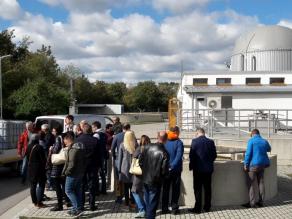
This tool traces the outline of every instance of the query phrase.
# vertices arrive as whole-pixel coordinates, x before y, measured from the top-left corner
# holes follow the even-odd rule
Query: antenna
[[[180,83],[181,87],[181,94],[182,96],[182,91],[183,87],[182,89],[183,83],[182,84],[183,79],[183,75],[184,67],[183,63],[184,65],[183,60],[181,60],[181,73],[180,78],[181,76],[180,80],[181,79]]]

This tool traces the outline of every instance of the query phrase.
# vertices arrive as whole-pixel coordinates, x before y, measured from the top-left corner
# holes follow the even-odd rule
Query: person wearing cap
[[[182,172],[184,147],[183,142],[179,139],[180,129],[176,126],[171,128],[167,134],[168,139],[165,145],[165,147],[169,155],[170,160],[169,173],[168,178],[164,181],[163,185],[162,202],[162,213],[165,214],[169,213],[168,204],[169,206],[169,201],[170,187],[172,187],[171,204],[172,214],[179,214],[179,204],[178,204],[180,193],[181,174]]]
[[[32,201],[35,206],[41,208],[45,207],[45,206],[42,201],[44,193],[44,191],[46,180],[46,169],[45,171],[46,163],[46,159],[45,152],[42,146],[39,145],[39,135],[35,134],[31,135],[30,143],[27,148],[26,155],[28,159],[28,174],[30,182],[30,192]]]
[[[244,164],[244,171],[247,173],[248,177],[249,199],[249,203],[244,204],[243,206],[249,208],[259,207],[263,207],[264,198],[265,194],[264,181],[264,169],[270,166],[270,161],[267,152],[271,152],[271,147],[268,141],[261,137],[258,129],[254,129],[251,133],[251,139],[248,141],[247,148],[245,155]]]

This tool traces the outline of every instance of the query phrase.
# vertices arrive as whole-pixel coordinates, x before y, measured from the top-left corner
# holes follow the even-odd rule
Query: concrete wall
[[[284,138],[269,138],[268,140],[272,148],[272,149],[271,153],[277,155],[278,163],[278,165],[292,165],[292,139],[290,138],[286,138],[282,137]],[[237,139],[239,140],[231,139],[214,139],[216,144],[216,145],[221,146],[227,147],[238,148],[246,149],[248,139]]]
[[[215,161],[214,172],[212,176],[212,205],[215,206],[238,205],[243,204],[248,202],[248,191],[246,183],[246,175],[243,169],[243,163],[239,161]],[[193,187],[193,179],[192,172],[188,168],[189,163],[184,161],[184,170],[182,174],[181,195],[180,200],[180,204],[188,206],[194,206],[195,202]],[[272,198],[276,195],[278,191],[277,180],[277,155],[271,155],[270,158],[271,162],[271,166],[265,170],[265,199],[268,200]]]
[[[165,113],[161,112],[163,113],[124,113],[121,115],[119,115],[120,118],[122,123],[126,123],[124,122],[131,123],[137,123],[154,122],[163,122],[166,117]]]

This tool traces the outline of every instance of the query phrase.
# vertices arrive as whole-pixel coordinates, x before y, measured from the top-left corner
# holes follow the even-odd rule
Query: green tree
[[[124,100],[125,105],[127,110],[134,111],[146,111],[150,112],[151,111],[155,111],[159,110],[160,105],[161,101],[161,94],[159,90],[154,81],[147,81],[143,82],[139,82],[136,86],[129,90],[129,92],[125,95]]]
[[[123,104],[123,99],[127,91],[127,88],[125,83],[121,82],[115,82],[117,83],[112,83],[108,84],[108,93],[110,100],[111,98],[111,103],[116,104]]]
[[[161,94],[161,105],[160,107],[161,111],[168,111],[168,103],[169,99],[170,99],[177,96],[177,92],[178,90],[179,84],[174,82],[163,82],[158,84],[158,88]]]
[[[59,87],[54,84],[49,82],[44,79],[36,79],[38,80],[28,82],[21,88],[16,91],[10,96],[9,101],[15,110],[15,117],[22,119],[26,118],[32,119],[37,116],[41,115],[54,114],[63,114],[68,111],[69,99],[69,95],[67,91]]]

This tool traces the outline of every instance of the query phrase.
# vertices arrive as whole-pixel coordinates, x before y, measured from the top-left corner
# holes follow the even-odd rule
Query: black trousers
[[[83,179],[82,199],[83,207],[84,207],[85,202],[85,198],[86,182],[88,187],[89,193],[89,203],[90,207],[94,207],[95,205],[95,201],[97,182],[97,176],[98,178],[97,170],[95,169],[91,170],[88,170]]]
[[[105,158],[102,162],[102,167],[98,169],[100,170],[98,172],[100,179],[101,177],[101,191],[100,188],[99,178],[98,177],[97,184],[97,192],[106,193],[106,186],[107,188],[106,182],[107,166],[107,161]]]
[[[212,173],[200,173],[193,171],[193,185],[195,196],[196,201],[195,204],[195,210],[200,212],[202,209],[202,189],[204,186],[204,195],[205,199],[204,206],[204,210],[209,211],[211,207],[211,192],[212,194],[211,187],[211,179]]]
[[[182,172],[170,172],[169,176],[165,179],[163,184],[162,203],[162,210],[168,210],[169,200],[170,187],[172,187],[171,207],[172,209],[173,210],[177,210],[179,207],[178,203],[180,195],[181,174],[181,173]]]
[[[30,183],[30,192],[32,201],[35,205],[38,204],[42,203],[43,196],[45,187],[46,180],[45,178],[43,179],[35,180],[31,180]],[[38,185],[38,189],[37,187]]]
[[[134,198],[131,191],[132,185],[132,183],[124,183],[124,191],[125,203],[128,205],[130,202],[131,200],[131,203],[135,203]]]
[[[65,193],[65,178],[61,177],[51,177],[54,188],[56,192],[58,204],[58,206],[62,207],[63,205],[63,198],[64,198],[66,203],[70,203],[70,201],[66,194]]]

